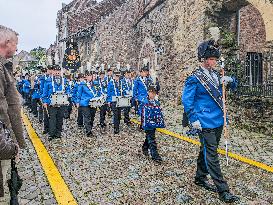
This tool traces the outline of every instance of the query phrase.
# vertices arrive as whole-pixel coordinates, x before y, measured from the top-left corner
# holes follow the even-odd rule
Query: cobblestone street
[[[57,204],[53,194],[49,184],[48,183],[45,175],[38,158],[35,150],[30,141],[28,137],[26,137],[27,149],[21,151],[20,160],[18,167],[19,174],[23,180],[23,185],[19,193],[20,205],[39,205],[43,204],[46,205],[50,205]]]
[[[96,126],[94,138],[88,138],[83,134],[83,130],[77,128],[74,119],[65,122],[63,136],[61,140],[53,141],[49,143],[46,136],[41,133],[43,129],[38,123],[36,119],[29,115],[30,119],[48,150],[78,203],[83,205],[88,204],[221,204],[217,195],[203,190],[193,184],[193,180],[196,167],[196,159],[199,147],[159,133],[157,135],[159,149],[164,161],[162,165],[157,165],[149,159],[145,158],[141,152],[141,148],[144,138],[144,134],[140,132],[136,126],[129,128],[123,126],[121,134],[115,137],[110,124],[106,133],[102,134]],[[240,204],[258,204],[269,205],[273,203],[273,175],[270,173],[234,160],[230,160],[229,167],[225,165],[225,158],[221,156],[221,164],[224,175],[229,183],[231,190],[241,198]],[[20,195],[25,204],[56,204],[53,197],[30,142],[28,144],[29,149],[23,153],[20,170],[26,183]],[[30,160],[36,162],[32,164],[27,164]]]

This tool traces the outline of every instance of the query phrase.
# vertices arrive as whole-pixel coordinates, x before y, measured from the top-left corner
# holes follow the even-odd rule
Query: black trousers
[[[105,124],[105,120],[108,107],[108,104],[104,104],[104,105],[100,107],[100,125],[104,125]]]
[[[33,114],[33,115],[37,117],[38,115],[38,107],[39,99],[31,99],[31,110]]]
[[[223,128],[223,126],[221,126],[221,127],[213,129],[203,129],[199,136],[201,144],[200,150],[197,162],[196,180],[200,180],[201,181],[207,180],[207,175],[209,174],[213,180],[219,192],[228,191],[229,191],[229,188],[226,181],[223,178],[220,167],[219,159],[217,151]]]
[[[129,112],[130,114],[130,107],[125,107],[123,108],[124,116],[124,123],[127,123],[125,124],[130,123]]]
[[[148,150],[149,148],[152,157],[157,157],[158,155],[157,148],[157,144],[155,140],[155,133],[156,129],[151,129],[153,130],[145,130],[146,136],[143,146],[143,149]]]
[[[48,109],[44,108],[43,109],[43,118],[44,130],[45,132],[49,132],[49,120]]]
[[[96,112],[96,108],[92,108],[88,106],[89,107],[81,107],[83,116],[83,121],[85,129],[87,134],[91,132],[94,124],[94,121]]]
[[[70,97],[68,100],[69,101],[69,105],[66,106],[64,116],[65,119],[69,119],[72,112],[72,109],[73,105]]]
[[[39,103],[38,104],[38,118],[39,122],[43,122],[43,107],[41,102]]]
[[[49,135],[51,136],[55,136],[60,137],[61,135],[63,123],[64,113],[65,108],[63,106],[59,107],[54,107],[50,106],[48,107],[49,117]]]
[[[121,114],[122,108],[118,107],[116,107],[117,102],[116,104],[116,102],[112,102],[111,105],[112,110],[114,117],[114,128],[115,130],[119,130],[120,122],[121,118]]]
[[[25,105],[30,108],[31,104],[31,100],[30,93],[27,93],[23,92],[24,105]]]
[[[77,122],[78,125],[81,126],[83,125],[83,118],[82,107],[79,107],[78,109]]]

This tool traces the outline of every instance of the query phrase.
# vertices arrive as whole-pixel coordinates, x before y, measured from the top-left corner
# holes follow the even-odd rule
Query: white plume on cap
[[[150,77],[151,77],[154,84],[156,84],[157,75],[155,70],[154,69],[150,69],[149,72]]]
[[[89,62],[87,62],[87,71],[91,71],[91,63]]]
[[[146,65],[148,64],[148,59],[144,58],[143,60],[143,64]]]
[[[83,66],[81,66],[80,69],[80,73],[83,73]]]
[[[212,39],[216,42],[220,39],[220,31],[219,27],[211,27],[208,29],[210,33]]]
[[[102,62],[101,67],[101,71],[104,71],[105,70],[105,66]]]
[[[119,72],[120,70],[120,62],[118,62],[116,67]]]

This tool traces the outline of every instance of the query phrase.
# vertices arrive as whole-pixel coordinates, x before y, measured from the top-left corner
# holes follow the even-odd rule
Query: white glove
[[[221,78],[222,85],[224,82],[224,85],[229,85],[227,84],[233,82],[233,79],[232,78],[228,76],[225,76]]]
[[[158,100],[158,95],[156,95],[155,98],[155,100],[159,101]]]
[[[202,130],[202,128],[201,124],[199,120],[196,121],[192,123],[192,127],[195,129]]]

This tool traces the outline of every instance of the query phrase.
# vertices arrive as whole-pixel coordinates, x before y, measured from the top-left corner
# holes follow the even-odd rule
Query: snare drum
[[[130,107],[131,105],[131,101],[132,97],[130,96],[116,96],[116,103],[117,101],[116,107]]]
[[[69,105],[68,95],[66,94],[62,94],[58,93],[60,94],[53,94],[51,100],[51,105],[54,106],[62,106]]]
[[[106,101],[106,97],[104,96],[100,96],[102,97],[98,97],[91,99],[89,104],[91,108],[92,107],[95,108],[100,107],[104,105]]]

